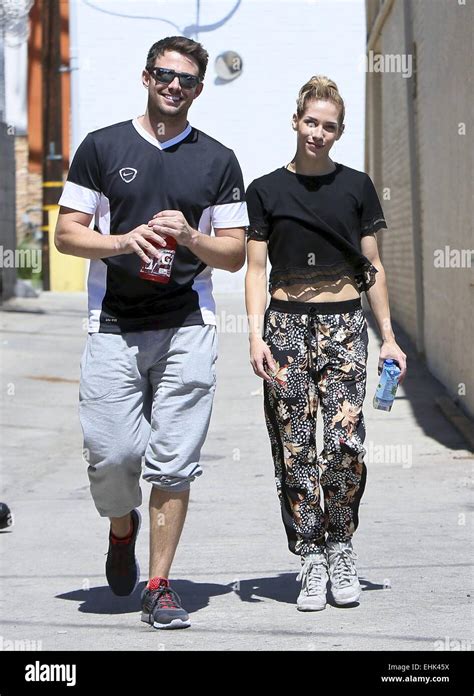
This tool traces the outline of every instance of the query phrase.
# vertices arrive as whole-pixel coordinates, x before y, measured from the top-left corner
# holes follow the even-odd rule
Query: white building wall
[[[335,160],[359,169],[363,169],[364,127],[364,92],[365,10],[363,0],[243,0],[236,12],[222,27],[190,36],[203,44],[210,55],[204,90],[188,114],[191,123],[235,150],[243,171],[245,183],[288,162],[294,154],[295,136],[290,124],[299,87],[314,74],[325,74],[335,80],[346,103],[346,133],[332,151]],[[155,1],[149,0],[71,0],[71,43],[72,71],[72,147],[74,151],[88,131],[144,113],[147,96],[140,80],[148,49],[156,41],[166,36],[182,34],[185,27],[196,22],[196,2],[192,0]],[[215,57],[227,50],[235,50],[243,59],[243,74],[232,82],[218,85],[214,68]],[[225,17],[236,4],[236,0],[200,0],[200,25],[212,25]],[[215,291],[243,290],[243,269],[237,275],[214,270]],[[165,19],[176,27],[152,17]],[[129,17],[111,15],[106,12],[118,13]]]

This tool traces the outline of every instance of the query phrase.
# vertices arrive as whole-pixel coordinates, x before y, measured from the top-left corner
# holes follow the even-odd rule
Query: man
[[[182,628],[190,625],[189,617],[169,583],[169,572],[185,520],[191,482],[202,473],[199,463],[201,449],[208,430],[215,387],[216,331],[210,267],[236,272],[244,265],[244,230],[248,223],[241,170],[233,151],[187,123],[188,110],[202,91],[208,55],[200,44],[184,37],[168,37],[152,45],[141,80],[149,95],[145,115],[89,133],[76,152],[61,199],[55,242],[60,252],[91,259],[88,284],[89,302],[89,334],[81,362],[80,415],[92,495],[99,514],[110,518],[109,549],[106,566],[107,581],[115,595],[130,595],[140,579],[134,550],[141,519],[137,509],[142,500],[139,482],[143,454],[145,459],[143,478],[152,484],[150,500],[150,577],[142,596],[142,620],[157,628]],[[170,236],[177,244],[168,284],[140,277],[140,266],[156,261]],[[95,215],[95,230],[88,228]]]

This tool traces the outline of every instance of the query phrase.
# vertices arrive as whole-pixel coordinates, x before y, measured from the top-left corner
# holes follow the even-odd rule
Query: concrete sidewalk
[[[0,533],[1,582],[0,607],[1,623],[0,650],[12,641],[25,641],[24,646],[49,650],[131,649],[136,650],[433,650],[470,649],[472,627],[469,608],[472,585],[472,456],[461,436],[433,404],[442,387],[418,363],[401,331],[396,338],[409,357],[409,373],[390,414],[374,410],[371,403],[377,380],[378,337],[371,327],[368,388],[365,406],[368,482],[360,513],[361,523],[354,540],[363,592],[359,607],[343,609],[331,606],[319,613],[301,613],[296,610],[298,559],[288,552],[279,510],[264,419],[260,381],[253,375],[248,360],[247,334],[238,330],[245,325],[242,296],[217,297],[220,328],[217,394],[209,436],[203,452],[204,475],[193,484],[189,513],[171,578],[192,618],[192,628],[184,631],[156,631],[139,621],[139,593],[146,580],[148,553],[148,523],[145,503],[142,508],[144,523],[138,542],[143,581],[133,597],[122,599],[112,596],[104,576],[108,521],[98,517],[90,497],[77,410],[79,363],[85,340],[86,296],[44,293],[37,299],[12,300],[2,314],[2,449],[0,498],[11,506],[16,521],[12,531]],[[147,485],[143,485],[144,501],[148,500]],[[319,417],[318,449],[322,441]]]

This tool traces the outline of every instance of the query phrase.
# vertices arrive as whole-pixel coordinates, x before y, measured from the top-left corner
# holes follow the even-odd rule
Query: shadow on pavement
[[[79,611],[84,613],[99,614],[116,614],[135,613],[140,606],[140,597],[146,583],[142,581],[129,597],[118,597],[113,594],[108,586],[92,587],[88,590],[82,589],[58,595],[55,598],[80,602]],[[193,613],[208,606],[210,598],[232,592],[232,587],[228,585],[222,585],[214,583],[197,583],[185,580],[172,580],[172,586],[180,596],[183,605],[189,613]]]
[[[390,417],[392,422],[397,421],[397,414],[396,401],[408,399],[415,420],[425,435],[438,442],[445,447],[456,450],[470,448],[468,444],[462,435],[448,420],[436,404],[436,398],[448,395],[447,391],[443,384],[428,370],[426,363],[418,354],[415,344],[410,337],[396,321],[392,320],[397,342],[407,356],[407,376],[403,383],[403,389],[406,396],[397,395]],[[377,340],[371,340],[369,350],[377,353],[381,344],[375,319],[369,309],[366,313],[367,323],[377,336]],[[367,412],[372,394],[369,394],[366,404]]]
[[[236,588],[234,590],[241,600],[247,602],[259,602],[266,598],[282,603],[295,604],[300,590],[300,583],[296,581],[296,573],[287,572],[274,577],[269,577],[246,580],[242,580],[238,583],[234,583],[231,589]],[[370,581],[360,578],[360,582],[363,591],[383,590],[385,585],[371,583]]]
[[[301,586],[296,580],[296,573],[287,572],[277,576],[243,580],[237,580],[231,584],[225,585],[214,583],[198,583],[186,580],[172,580],[172,586],[180,596],[183,605],[189,613],[194,613],[208,606],[212,597],[233,593],[243,602],[257,603],[267,599],[282,603],[295,604]],[[142,581],[135,591],[128,597],[118,597],[113,594],[108,586],[93,587],[88,590],[82,589],[57,595],[56,599],[71,600],[81,603],[77,611],[93,614],[118,614],[135,613],[140,607],[140,597],[146,583]],[[363,591],[383,590],[384,586],[380,584],[375,584],[361,578],[360,581]]]

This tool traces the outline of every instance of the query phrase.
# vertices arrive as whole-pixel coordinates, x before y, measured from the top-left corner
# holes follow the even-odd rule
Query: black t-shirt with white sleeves
[[[248,240],[267,241],[271,270],[269,284],[270,293],[278,288],[324,280],[335,281],[345,276],[355,281],[360,292],[367,291],[374,283],[377,270],[361,252],[361,238],[387,227],[381,205],[373,183],[368,175],[335,162],[335,170],[329,174],[312,176],[297,174],[283,167],[254,180],[247,189],[246,199],[250,224],[247,233]]]
[[[191,227],[209,235],[212,229],[246,227],[248,223],[241,169],[233,151],[189,124],[181,134],[165,142],[159,142],[142,127],[136,118],[97,130],[88,134],[75,153],[59,204],[64,207],[95,215],[95,231],[102,234],[124,234],[147,222],[160,210],[180,210]],[[137,254],[124,254],[91,261],[88,280],[89,312],[89,332],[117,333],[202,324],[215,324],[215,305],[212,293],[212,270],[188,249],[178,244],[169,283],[161,284],[139,277],[141,261]]]

